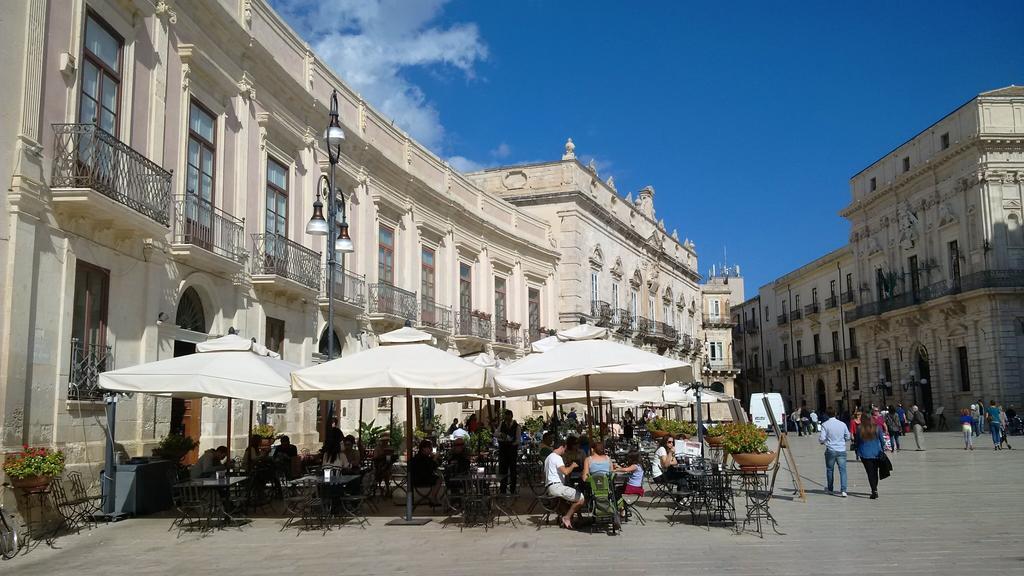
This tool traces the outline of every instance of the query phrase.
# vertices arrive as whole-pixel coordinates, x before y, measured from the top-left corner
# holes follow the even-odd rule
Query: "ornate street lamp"
[[[338,228],[338,235],[333,244],[333,249],[327,250],[327,298],[328,302],[327,321],[327,361],[334,359],[334,279],[339,256],[344,268],[344,255],[354,252],[354,246],[349,234],[346,218],[343,192],[336,187],[336,167],[340,160],[341,148],[345,135],[338,119],[338,107],[337,92],[333,89],[330,104],[330,120],[324,134],[330,167],[329,176],[321,174],[316,187],[316,196],[313,206],[313,214],[306,227],[306,234],[328,237],[334,229]],[[323,216],[323,200],[327,200],[327,219]],[[324,426],[326,431],[327,422],[324,417]],[[339,201],[334,200],[337,193]]]

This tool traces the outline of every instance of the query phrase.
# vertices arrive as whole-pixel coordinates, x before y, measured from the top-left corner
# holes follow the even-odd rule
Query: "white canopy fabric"
[[[688,363],[640,350],[634,347],[605,340],[582,340],[564,342],[542,354],[533,354],[511,364],[498,372],[495,379],[497,393],[507,396],[535,395],[568,390],[585,390],[588,376],[590,390],[622,391],[633,390],[642,386],[662,386],[666,381],[689,380],[693,379],[693,369]]]
[[[397,346],[380,346],[294,372],[291,378],[292,390],[297,397],[303,400],[313,398],[336,400],[403,395],[409,390],[413,396],[432,397],[485,393],[485,369],[429,345],[416,343]]]
[[[599,339],[606,339],[608,335],[608,328],[600,327],[590,324],[580,324],[571,328],[557,332],[556,337],[561,341],[573,341]]]
[[[203,342],[196,345],[197,352],[241,351],[251,351],[262,356],[268,356],[274,358],[280,358],[279,354],[274,352],[250,339],[245,338],[235,334],[231,334]]]
[[[430,334],[407,326],[402,328],[380,335],[379,340],[382,344],[398,344],[421,343],[431,343],[433,338]]]
[[[697,402],[696,394],[691,390],[686,390],[683,386],[674,389],[670,394],[666,394],[667,401],[681,405],[691,405]],[[701,404],[707,404],[721,402],[728,402],[733,399],[725,394],[707,390],[701,392]]]
[[[543,338],[536,341],[531,344],[531,351],[535,353],[544,353],[563,342],[556,336],[549,336],[544,338]]]
[[[99,387],[116,392],[162,395],[180,398],[199,398],[203,397],[228,398],[276,403],[286,403],[291,400],[290,375],[299,366],[255,351],[261,347],[242,337],[230,335],[197,345],[197,353],[105,372],[99,375]]]

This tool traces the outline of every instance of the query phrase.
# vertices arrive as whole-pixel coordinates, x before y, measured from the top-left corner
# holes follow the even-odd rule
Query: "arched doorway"
[[[207,334],[208,330],[203,303],[198,293],[193,287],[189,287],[183,292],[178,304],[176,314],[176,325],[183,329]]]
[[[919,402],[920,407],[930,418],[933,413],[933,400],[930,371],[930,360],[927,348],[922,345],[917,348],[916,374],[918,394],[915,397],[915,403]]]
[[[815,388],[816,406],[816,410],[819,415],[819,418],[825,413],[827,405],[826,390],[825,383],[820,377],[816,382]]]
[[[326,325],[320,334],[318,345],[318,352],[325,357],[328,355],[328,337]],[[340,358],[342,355],[342,347],[340,339],[336,330],[333,335],[333,358]]]
[[[201,430],[201,400],[173,398],[172,403],[170,425],[170,432],[191,438],[199,444]],[[181,329],[206,335],[208,329],[204,307],[201,297],[194,287],[188,287],[182,293],[176,310],[175,323]],[[175,340],[174,345],[174,356],[178,357],[195,353],[196,349],[195,341]],[[183,458],[184,464],[194,464],[198,457],[198,447]]]
[[[723,383],[719,381],[716,381],[711,384],[710,389],[714,392],[721,393],[725,393],[725,387]]]

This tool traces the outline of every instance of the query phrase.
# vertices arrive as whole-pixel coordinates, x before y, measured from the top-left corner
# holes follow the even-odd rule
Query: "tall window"
[[[528,288],[528,312],[529,330],[531,334],[536,334],[540,328],[540,293],[539,289],[533,288]]]
[[[796,345],[796,358],[798,359],[802,358],[802,340],[797,339],[795,343]]]
[[[501,277],[494,277],[494,320],[497,334],[502,335],[507,335],[507,329],[505,325],[507,318],[507,310],[506,306],[507,300],[507,294],[506,279]]]
[[[710,300],[709,305],[709,314],[712,320],[718,320],[721,312],[721,304],[719,299],[715,298]]]
[[[852,295],[853,289],[852,277],[852,273],[847,273],[845,279],[846,277],[846,291]]]
[[[630,309],[629,311],[631,319],[631,328],[635,329],[637,324],[638,308],[639,307],[638,300],[639,296],[637,290],[632,290],[631,293]]]
[[[266,207],[266,234],[271,235],[276,235],[287,239],[288,201],[288,170],[284,165],[268,157],[267,162]]]
[[[421,257],[421,292],[423,301],[431,303],[435,303],[435,251],[427,247],[423,247]]]
[[[812,290],[812,304],[817,304],[818,302],[818,296],[817,287],[813,287]]]
[[[266,326],[265,345],[268,349],[281,354],[283,351],[283,344],[285,336],[285,321],[267,316],[266,321]]]
[[[591,274],[591,302],[595,302],[599,301],[599,276],[598,272],[594,271]]]
[[[469,264],[464,263],[460,263],[460,276],[459,303],[461,313],[468,314],[472,309],[472,270]]]
[[[213,204],[214,192],[214,163],[216,148],[216,122],[213,114],[193,100],[190,104],[187,163],[186,170],[186,190],[209,204]],[[274,173],[275,185],[283,189],[287,189],[287,180],[285,174],[283,182],[279,179],[280,174]],[[268,183],[271,182],[271,174],[268,167]]]
[[[79,261],[76,266],[72,337],[78,341],[83,350],[91,346],[104,346],[106,337],[108,293],[109,289],[109,272],[104,269]]]
[[[960,279],[960,258],[958,246],[958,242],[955,240],[948,243],[948,244],[950,279],[954,286],[959,285]]]
[[[816,362],[820,360],[820,334],[813,334],[812,340],[813,350],[814,357]]]
[[[648,311],[650,315],[650,320],[656,320],[657,316],[656,317],[655,299],[653,296],[649,296],[648,307]]]
[[[920,288],[920,284],[918,259],[916,255],[908,257],[908,265],[910,276],[912,294],[916,297],[918,296]]]
[[[961,391],[965,392],[970,391],[970,380],[968,358],[967,348],[964,346],[957,347],[958,368],[959,378]]]
[[[709,349],[709,358],[712,365],[724,363],[723,347],[723,343],[719,341],[708,343]]]
[[[836,297],[836,280],[832,279],[834,280],[830,280],[830,298],[834,301]]]
[[[79,117],[79,122],[86,124],[96,123],[99,127],[113,135],[118,136],[118,121],[120,102],[120,88],[122,69],[122,53],[123,39],[118,35],[104,22],[91,13],[87,13],[82,60],[82,74]]]
[[[860,390],[859,373],[859,367],[854,365],[853,370],[853,384],[852,386],[853,390]]]
[[[611,307],[613,312],[617,310],[619,306],[619,287],[617,283],[613,283],[611,287],[611,294],[612,298]]]
[[[378,249],[378,282],[382,282],[388,284],[394,284],[394,230],[382,224],[379,228]]]
[[[888,358],[883,359],[883,371],[882,375],[886,383],[892,383],[891,365],[889,357]]]
[[[839,331],[832,331],[832,342],[833,360],[839,360],[841,347],[840,348]]]
[[[794,315],[801,310],[800,300],[800,296],[801,295],[797,294],[794,297]]]

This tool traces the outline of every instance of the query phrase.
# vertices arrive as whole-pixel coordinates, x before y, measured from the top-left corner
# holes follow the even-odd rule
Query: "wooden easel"
[[[781,459],[784,452],[789,469],[794,488],[794,493],[799,495],[800,500],[806,502],[806,495],[794,456],[792,454],[788,444],[788,439],[787,432],[780,429],[767,397],[765,395],[762,400],[766,412],[776,435],[779,440],[779,445],[775,457],[770,489],[774,491],[775,484],[778,473],[781,467]]]

